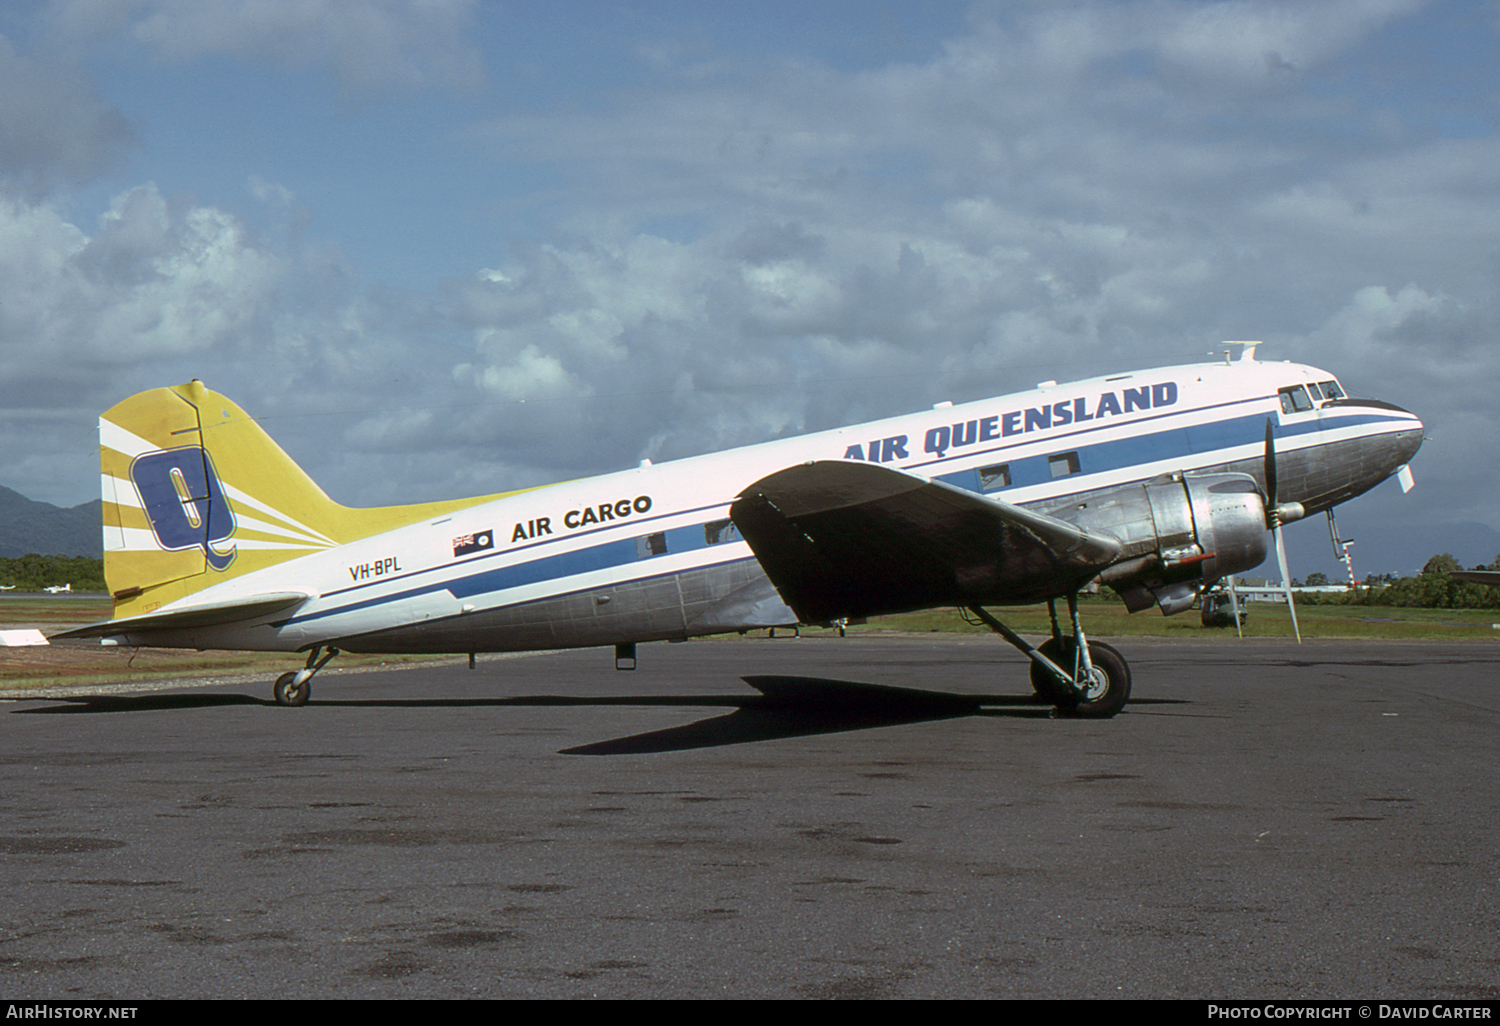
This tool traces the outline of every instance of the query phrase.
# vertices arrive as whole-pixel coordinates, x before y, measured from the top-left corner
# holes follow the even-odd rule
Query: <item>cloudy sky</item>
[[[1206,358],[1222,339],[1265,339],[1261,357],[1310,362],[1339,374],[1351,393],[1394,401],[1423,415],[1429,431],[1410,496],[1390,483],[1340,511],[1346,535],[1408,523],[1500,525],[1496,416],[1500,366],[1500,5],[1459,0],[1275,0],[1068,2],[604,0],[21,0],[0,5],[0,482],[33,498],[69,506],[97,495],[96,415],[133,391],[197,378],[237,399],[339,501],[360,506],[491,492],[630,466],[1084,376]],[[1322,523],[1301,529],[1327,549]]]

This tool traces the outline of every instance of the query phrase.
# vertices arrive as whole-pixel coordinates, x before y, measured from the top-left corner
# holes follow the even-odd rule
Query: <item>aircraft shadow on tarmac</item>
[[[726,707],[733,711],[685,725],[564,749],[559,754],[588,755],[646,754],[747,743],[972,716],[1051,717],[1053,708],[1032,695],[971,695],[801,676],[757,675],[740,678],[761,693],[757,696],[531,696],[483,699],[313,699],[308,707],[412,708],[617,706]],[[165,711],[244,705],[275,706],[275,702],[237,694],[99,695],[59,700],[65,704],[16,711],[31,714],[75,714]]]
[[[968,716],[992,714],[1002,705],[1010,715],[1047,717],[1051,710],[1030,696],[966,695],[798,676],[760,675],[741,678],[760,692],[761,696],[732,700],[737,707],[730,713],[689,724],[561,750],[563,754],[586,755],[646,754],[841,732]]]

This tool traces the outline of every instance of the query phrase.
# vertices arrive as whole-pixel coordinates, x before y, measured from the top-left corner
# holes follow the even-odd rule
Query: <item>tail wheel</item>
[[[1055,704],[1062,714],[1081,718],[1110,718],[1117,714],[1130,698],[1131,677],[1127,662],[1114,648],[1100,642],[1090,642],[1088,648],[1091,665],[1089,679],[1083,684],[1083,696],[1074,695],[1044,667],[1033,662],[1030,669],[1030,679],[1035,692],[1042,700]],[[1072,669],[1076,642],[1071,638],[1052,638],[1040,646],[1037,650],[1065,670]]]
[[[290,671],[277,678],[273,688],[274,697],[277,703],[284,706],[303,706],[310,698],[310,678],[297,679],[302,671]]]

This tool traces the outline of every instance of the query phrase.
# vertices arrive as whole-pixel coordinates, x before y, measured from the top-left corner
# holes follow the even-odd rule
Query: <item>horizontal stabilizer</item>
[[[312,598],[308,592],[278,592],[254,595],[234,600],[190,606],[159,613],[151,613],[98,622],[51,635],[51,639],[105,637],[152,631],[213,627],[265,618],[284,611],[289,612]]]
[[[777,471],[747,487],[729,513],[778,591],[803,622],[809,623],[951,605],[1018,604],[1053,598],[1078,588],[1121,554],[1120,542],[1047,516],[892,468],[852,461],[815,461]]]
[[[1500,570],[1474,570],[1472,571],[1452,571],[1449,576],[1461,581],[1496,586],[1500,586]]]

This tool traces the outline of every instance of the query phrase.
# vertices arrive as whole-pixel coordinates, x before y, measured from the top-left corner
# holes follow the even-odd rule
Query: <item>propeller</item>
[[[1267,494],[1266,513],[1269,526],[1271,530],[1281,576],[1282,584],[1297,643],[1302,643],[1296,615],[1281,528],[1283,520],[1296,519],[1302,515],[1300,504],[1291,503],[1285,509],[1278,502],[1278,486],[1274,442],[1273,421],[1268,417],[1266,426],[1264,468]]]

